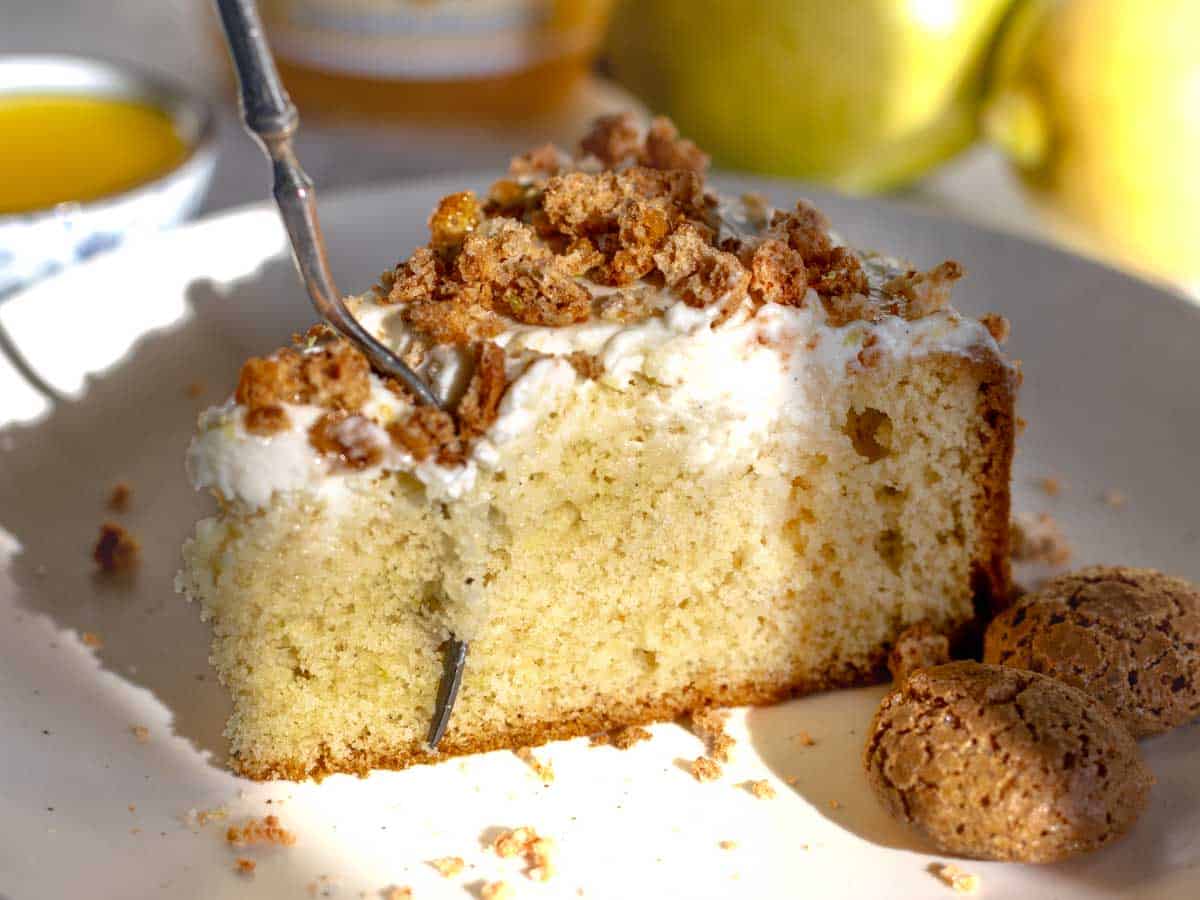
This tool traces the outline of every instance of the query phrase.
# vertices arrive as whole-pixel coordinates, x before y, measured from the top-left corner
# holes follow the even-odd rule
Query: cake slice
[[[962,271],[950,261],[924,273],[843,247],[813,207],[773,210],[759,197],[719,199],[704,184],[705,156],[661,119],[644,131],[626,116],[600,119],[573,158],[549,146],[520,158],[482,201],[469,192],[444,198],[430,219],[431,240],[350,305],[364,326],[395,349],[431,384],[449,412],[419,407],[398,384],[373,374],[361,353],[319,325],[293,347],[245,364],[233,399],[203,414],[188,459],[194,484],[217,494],[220,509],[185,546],[180,585],[213,624],[212,662],[235,700],[228,731],[233,768],[250,778],[301,778],[406,766],[448,755],[527,745],[672,717],[700,706],[767,703],[790,695],[877,680],[896,635],[918,621],[951,634],[1005,597],[1015,374],[998,351],[999,319],[982,324],[949,308],[950,286]],[[426,742],[449,636],[471,641],[465,677],[446,736],[434,754]]]

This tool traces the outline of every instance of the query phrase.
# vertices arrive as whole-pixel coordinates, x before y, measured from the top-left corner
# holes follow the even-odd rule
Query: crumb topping
[[[667,119],[655,119],[644,132],[630,113],[600,117],[581,141],[576,158],[547,145],[513,160],[509,177],[496,182],[481,205],[470,191],[443,198],[430,220],[430,240],[384,279],[385,302],[403,305],[404,320],[432,343],[467,344],[499,334],[507,318],[523,324],[561,325],[581,322],[606,311],[594,309],[585,281],[619,288],[657,278],[692,306],[740,302],[748,290],[753,302],[803,306],[809,286],[816,291],[835,325],[893,315],[916,319],[945,307],[951,283],[963,274],[959,264],[948,261],[927,272],[910,271],[888,282],[879,297],[873,295],[859,256],[831,239],[827,219],[804,201],[791,211],[770,213],[763,197],[746,200],[746,218],[761,234],[717,241],[721,223],[717,200],[704,185],[709,159]]]
[[[993,312],[989,312],[980,317],[980,322],[998,344],[1005,344],[1011,332],[1011,324],[1005,316]]]
[[[235,401],[246,408],[245,427],[252,434],[269,435],[287,428],[291,424],[283,403],[313,404],[344,412],[357,412],[370,396],[369,364],[365,356],[346,341],[338,339],[329,341],[314,352],[301,353],[291,348],[284,348],[265,358],[252,357],[243,365],[235,393]]]
[[[861,256],[834,241],[824,214],[802,200],[791,210],[773,210],[761,195],[744,196],[738,231],[731,231],[715,195],[705,185],[708,157],[663,117],[644,127],[629,113],[598,118],[573,155],[547,144],[512,160],[508,176],[493,183],[485,198],[466,190],[442,198],[429,217],[429,241],[380,277],[374,301],[395,308],[411,339],[401,353],[408,365],[419,366],[437,346],[457,347],[474,364],[474,374],[456,407],[443,411],[418,407],[411,396],[391,421],[378,421],[392,443],[418,460],[456,466],[495,420],[507,385],[505,351],[492,340],[515,325],[562,327],[594,321],[630,323],[656,314],[653,297],[664,288],[690,307],[716,309],[710,324],[719,326],[745,306],[819,304],[834,327],[896,315],[913,321],[943,309],[963,268],[950,260],[926,272],[913,270],[873,286]],[[316,326],[290,347],[245,362],[234,395],[247,433],[267,437],[292,427],[290,405],[319,406],[323,414],[308,427],[309,443],[338,470],[361,470],[379,464],[385,447],[365,411],[372,391],[368,358],[327,326]],[[596,357],[574,352],[566,358],[581,377],[595,379],[605,374]],[[1008,329],[1004,317],[992,316],[984,324],[994,336]],[[881,354],[867,339],[860,361],[867,366]]]
[[[334,459],[334,469],[351,470],[360,470],[377,464],[382,457],[382,448],[374,441],[370,420],[362,416],[351,414],[341,409],[332,409],[322,414],[310,427],[308,433],[310,444],[319,452]]]
[[[235,860],[235,870],[238,874],[245,875],[251,875],[255,872],[256,866],[255,860],[244,857],[237,857]]]

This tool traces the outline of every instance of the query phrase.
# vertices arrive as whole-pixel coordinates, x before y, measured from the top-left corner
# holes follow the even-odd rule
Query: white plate
[[[497,753],[358,780],[338,775],[320,785],[243,782],[224,770],[221,731],[229,703],[206,666],[207,634],[194,609],[171,590],[180,543],[211,502],[188,488],[181,463],[198,408],[230,391],[243,357],[275,347],[313,318],[283,253],[283,236],[272,212],[259,207],[206,221],[82,265],[0,305],[0,320],[10,359],[0,355],[0,891],[5,900],[69,897],[305,897],[308,884],[319,895],[374,898],[385,885],[411,885],[417,898],[477,896],[479,880],[506,877],[523,897],[870,897],[949,897],[926,867],[943,860],[886,817],[868,792],[858,761],[863,734],[883,688],[832,693],[733,716],[739,754],[721,781],[700,786],[675,763],[701,753],[699,741],[673,724],[656,726],[653,740],[624,753],[574,740],[541,749],[558,778],[545,788],[513,754]],[[1076,561],[1149,565],[1200,580],[1200,424],[1196,361],[1200,338],[1200,310],[1145,284],[1051,249],[881,203],[815,195],[839,226],[859,246],[887,248],[926,266],[952,256],[969,269],[958,304],[971,313],[1000,310],[1013,320],[1012,354],[1026,363],[1021,411],[1029,421],[1014,475],[1017,509],[1053,512],[1076,546]],[[1047,867],[970,863],[988,897],[1200,896],[1200,725],[1144,744],[1158,781],[1150,810],[1127,840],[1083,860]],[[437,197],[461,186],[458,180],[370,191],[328,201],[322,210],[340,283],[356,290],[424,238],[423,221]],[[95,578],[90,555],[110,485],[123,477],[135,488],[132,510],[120,518],[144,541],[144,566],[128,584]],[[187,826],[184,814],[225,804],[232,819],[274,812],[299,835],[297,846],[247,853],[259,862],[251,879],[234,874],[221,822]],[[559,875],[537,885],[481,846],[494,828],[531,824],[560,843]],[[459,854],[471,867],[458,879],[443,880],[425,860]],[[738,783],[771,778],[780,796],[758,801]],[[1067,483],[1054,499],[1033,485],[1047,474]],[[1107,488],[1121,491],[1129,503],[1115,510],[1099,499]],[[818,744],[801,749],[789,738],[809,731]],[[769,190],[782,205],[795,190],[777,185]],[[83,632],[100,635],[101,649],[84,646]],[[185,391],[195,381],[207,388],[201,401]],[[149,729],[148,742],[135,740],[133,725]]]

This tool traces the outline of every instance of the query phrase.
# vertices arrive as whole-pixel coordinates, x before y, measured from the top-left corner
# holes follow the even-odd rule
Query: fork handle
[[[366,332],[345,306],[333,282],[317,213],[314,185],[297,160],[291,143],[299,124],[299,114],[282,84],[254,0],[215,0],[239,82],[242,116],[247,130],[256,139],[273,166],[273,194],[286,229],[296,265],[315,308],[322,317],[365,352],[377,369],[400,380],[422,403],[436,407],[442,406],[425,382],[393,352]]]

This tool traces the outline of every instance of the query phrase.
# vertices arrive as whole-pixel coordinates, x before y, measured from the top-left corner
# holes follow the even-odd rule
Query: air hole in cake
[[[872,407],[867,407],[860,411],[853,409],[848,410],[843,431],[850,439],[855,451],[870,462],[875,462],[889,455],[891,450],[892,424],[890,417],[885,413]]]
[[[905,550],[903,535],[898,529],[887,529],[879,533],[875,541],[875,550],[888,567],[894,574],[898,574],[904,561]]]
[[[652,671],[658,667],[658,654],[654,651],[640,649],[636,651],[638,657],[644,665],[646,669]]]

